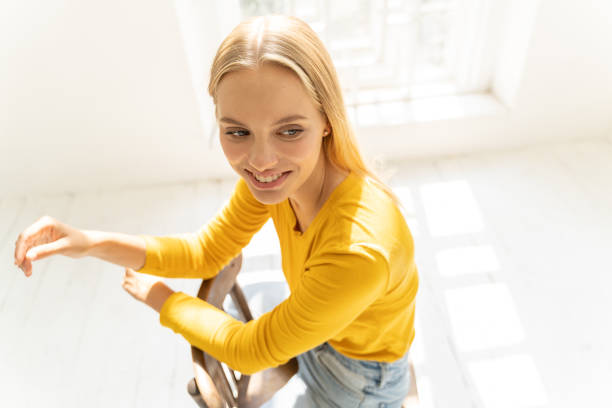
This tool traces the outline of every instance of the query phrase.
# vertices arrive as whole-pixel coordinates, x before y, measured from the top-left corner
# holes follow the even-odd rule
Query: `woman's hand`
[[[21,268],[28,278],[32,273],[32,262],[55,254],[60,254],[74,258],[77,258],[85,256],[90,246],[90,242],[86,234],[79,230],[62,223],[52,217],[45,215],[27,228],[19,235],[15,244],[14,259],[14,263]]]
[[[140,274],[129,268],[125,268],[125,273],[122,287],[137,300],[141,301],[151,307],[159,313],[165,301],[174,291],[167,286],[160,278],[142,274]]]

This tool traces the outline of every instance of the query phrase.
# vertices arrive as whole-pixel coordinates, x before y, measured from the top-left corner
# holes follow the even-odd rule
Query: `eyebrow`
[[[294,114],[294,115],[287,116],[279,120],[275,123],[272,125],[277,125],[281,124],[298,120],[303,120],[308,118],[298,114]],[[218,120],[221,122],[225,122],[235,124],[240,126],[247,127],[247,126],[236,120],[228,117],[223,117]]]

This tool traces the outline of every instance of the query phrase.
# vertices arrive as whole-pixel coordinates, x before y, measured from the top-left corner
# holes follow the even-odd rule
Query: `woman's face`
[[[218,85],[216,99],[216,111],[220,132],[220,143],[229,163],[238,174],[245,179],[251,191],[257,200],[265,204],[275,204],[304,191],[316,191],[316,183],[321,183],[321,173],[323,165],[322,139],[329,130],[326,120],[313,103],[296,74],[287,68],[272,64],[265,64],[257,70],[242,70],[226,74]]]

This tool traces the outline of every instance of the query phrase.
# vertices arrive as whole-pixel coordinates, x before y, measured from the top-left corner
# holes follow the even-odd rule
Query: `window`
[[[456,14],[457,3],[452,0],[291,0],[240,0],[242,17],[270,14],[285,14],[294,15],[306,21],[317,33],[326,45],[333,59],[345,92],[347,107],[371,103],[407,100],[421,97],[454,94],[457,90],[451,63],[457,59],[450,47],[455,43],[451,37],[454,26],[459,20]]]

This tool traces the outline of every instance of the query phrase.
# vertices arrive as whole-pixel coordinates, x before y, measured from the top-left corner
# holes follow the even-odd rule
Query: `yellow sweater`
[[[231,198],[218,215],[196,233],[157,237],[142,235],[146,242],[146,262],[138,272],[173,278],[211,278],[239,252],[271,216],[280,240],[283,271],[290,289],[290,297],[254,321],[243,323],[204,301],[177,291],[167,299],[160,312],[160,323],[181,335],[189,342],[242,373],[249,374],[277,365],[326,341],[339,352],[352,358],[390,362],[400,358],[409,348],[415,335],[414,326],[415,302],[419,281],[414,259],[413,239],[404,218],[389,196],[373,183],[351,173],[333,192],[304,233],[295,230],[296,218],[288,200],[276,205],[262,205],[251,194],[244,180],[240,179]]]

